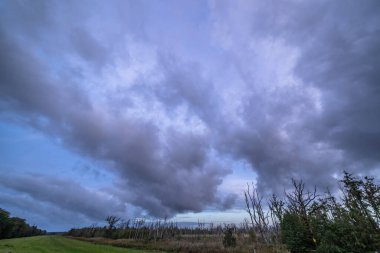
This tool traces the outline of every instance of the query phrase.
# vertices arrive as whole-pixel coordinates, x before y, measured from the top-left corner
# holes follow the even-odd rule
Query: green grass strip
[[[20,238],[12,239],[8,239],[0,240],[0,253],[67,253],[149,253],[153,251],[149,251],[130,249],[120,248],[111,246],[101,245],[71,239],[60,236],[36,236],[34,237]]]

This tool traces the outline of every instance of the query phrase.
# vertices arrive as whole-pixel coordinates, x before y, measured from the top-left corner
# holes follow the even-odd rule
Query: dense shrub
[[[227,225],[224,230],[223,233],[224,233],[223,244],[224,247],[236,247],[236,238],[233,234],[234,228],[233,226]]]
[[[286,213],[282,219],[281,228],[283,241],[287,246],[291,253],[299,253],[308,252],[311,247],[310,246],[311,243],[308,237],[308,232],[306,226],[298,215],[290,213]]]
[[[294,183],[295,189],[291,194],[287,194],[287,202],[285,202],[285,211],[280,217],[280,225],[283,242],[292,253],[315,251],[319,253],[366,253],[375,252],[380,249],[380,186],[375,183],[373,178],[366,177],[363,179],[355,177],[346,171],[343,178],[340,182],[343,199],[339,201],[329,193],[325,196],[317,195],[316,191],[312,192],[306,191],[303,183]]]

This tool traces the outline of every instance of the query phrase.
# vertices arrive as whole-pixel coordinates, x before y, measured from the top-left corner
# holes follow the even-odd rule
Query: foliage
[[[380,187],[375,183],[374,178],[364,177],[364,179],[358,178],[349,173],[345,172],[343,178],[340,182],[341,188],[342,201],[339,201],[328,192],[325,196],[316,195],[316,189],[312,192],[304,190],[304,183],[293,181],[294,191],[290,193],[285,193],[287,198],[285,202],[284,209],[277,219],[280,221],[281,233],[283,241],[291,252],[304,252],[315,251],[321,253],[363,253],[376,252],[380,247],[380,219],[379,215],[380,203]]]
[[[300,217],[296,214],[292,213],[285,213],[282,219],[281,228],[282,233],[283,241],[287,246],[291,253],[298,253],[307,252],[310,247],[310,241],[307,235],[308,233],[307,228]]]
[[[284,200],[274,194],[268,202],[268,209],[262,206],[263,198],[254,186],[248,185],[244,195],[249,216],[251,229],[258,232],[258,240],[267,244],[277,245],[284,242],[290,252],[303,252],[338,253],[342,252],[355,253],[366,253],[375,252],[380,249],[380,185],[376,183],[374,178],[368,177],[357,177],[345,171],[343,177],[340,181],[340,192],[335,195],[342,196],[339,200],[329,192],[325,194],[318,194],[315,185],[312,191],[308,190],[303,182],[292,179],[293,189],[285,192]]]
[[[10,238],[21,237],[33,236],[37,235],[41,235],[46,233],[47,232],[40,229],[38,229],[35,225],[31,226],[24,221],[26,220],[16,217],[10,217],[10,213],[5,210],[0,208],[0,239]]]

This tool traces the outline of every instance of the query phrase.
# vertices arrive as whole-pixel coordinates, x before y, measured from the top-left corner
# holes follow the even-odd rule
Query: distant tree
[[[9,212],[8,212],[5,210],[0,208],[0,239],[4,238],[8,238],[11,230],[12,229],[11,220],[10,222]]]
[[[24,221],[26,220],[16,217],[10,217],[10,213],[0,208],[0,239],[8,238],[21,237],[39,235],[44,234],[47,232],[37,228],[36,226],[31,226]]]
[[[106,220],[108,224],[108,225],[105,236],[109,238],[112,238],[114,233],[113,233],[116,228],[117,223],[121,220],[121,218],[114,216],[108,216],[107,215]]]
[[[116,228],[116,224],[121,220],[121,218],[114,216],[107,216],[106,220],[108,224],[108,229],[112,229]]]
[[[224,247],[236,247],[236,238],[233,234],[234,228],[234,226],[230,225],[226,225],[223,232],[224,233],[223,244]]]

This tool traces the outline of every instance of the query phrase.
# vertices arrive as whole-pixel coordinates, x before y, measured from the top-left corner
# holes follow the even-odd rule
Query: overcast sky
[[[254,181],[263,193],[283,192],[292,177],[324,189],[336,187],[336,179],[345,169],[358,174],[377,176],[380,170],[380,1],[372,1],[221,1],[19,1],[0,1],[0,207],[48,230],[62,230],[102,221],[108,215],[112,214],[128,218],[145,216],[170,217],[182,221],[201,219],[240,220],[244,215],[242,193],[246,182]]]

